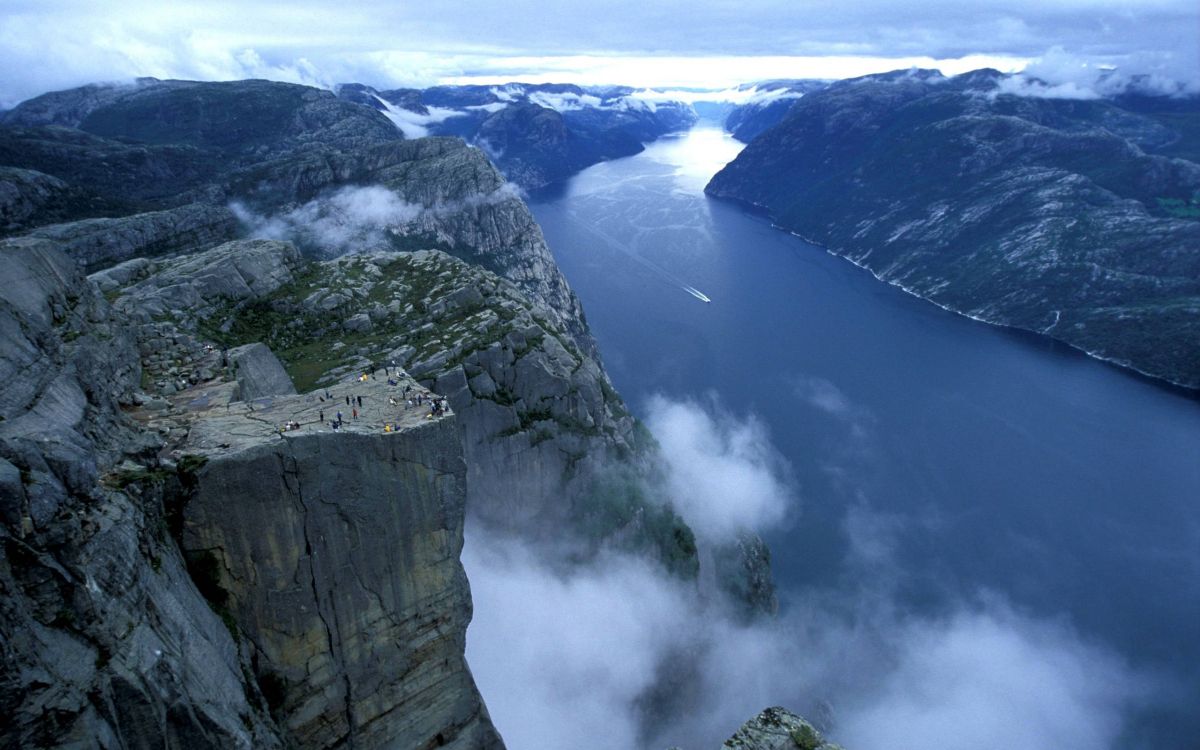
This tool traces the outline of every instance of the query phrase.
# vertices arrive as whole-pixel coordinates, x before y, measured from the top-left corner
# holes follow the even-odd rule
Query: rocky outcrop
[[[260,342],[256,342],[238,347],[229,350],[227,356],[230,365],[233,369],[239,388],[240,399],[248,401],[270,396],[279,396],[295,394],[296,390],[291,380],[278,360],[268,347]]]
[[[839,746],[825,741],[817,730],[810,723],[781,707],[772,707],[766,709],[745,724],[729,739],[721,747],[727,750],[840,750]]]
[[[1200,164],[1166,155],[1188,148],[1185,138],[1165,139],[1160,129],[1189,120],[1186,115],[1157,121],[1151,115],[1121,110],[1114,101],[1079,102],[1019,97],[997,93],[999,74],[985,71],[948,80],[931,71],[903,72],[837,83],[797,101],[783,122],[758,137],[709,183],[706,192],[762,207],[784,228],[825,246],[894,285],[973,318],[1045,334],[1101,358],[1189,388],[1200,388]]]
[[[190,252],[215,245],[233,238],[238,228],[236,217],[227,208],[200,204],[189,204],[178,208],[155,212],[141,213],[118,218],[99,218],[41,227],[30,232],[28,236],[53,240],[90,272],[132,259]]]
[[[147,460],[158,441],[134,429],[122,416],[120,402],[130,403],[138,381],[137,352],[130,332],[64,253],[47,241],[11,240],[0,245],[0,265],[5,293],[0,306],[0,373],[6,386],[0,393],[0,675],[1,745],[12,746],[256,748],[280,746],[271,718],[258,703],[255,689],[245,683],[238,649],[222,623],[197,592],[167,531],[161,503],[168,474],[123,461],[126,456]]]
[[[465,469],[454,419],[431,420],[398,407],[386,430],[377,413],[335,433],[319,421],[320,395],[261,398],[252,405],[236,400],[220,355],[162,320],[130,324],[145,312],[133,305],[112,307],[55,242],[22,238],[0,244],[6,294],[0,306],[0,372],[8,386],[0,394],[0,702],[8,719],[0,730],[0,744],[18,746],[256,748],[358,746],[501,748],[462,658],[470,613],[469,591],[458,558],[462,537]],[[207,264],[193,265],[190,298],[200,310],[224,295],[276,289],[280,281],[261,265],[238,263],[270,249],[284,269],[294,249],[280,243],[245,243],[245,257],[228,247],[213,250]],[[169,341],[175,352],[195,346],[194,360],[174,359],[178,384],[146,396],[138,362],[147,341]],[[105,272],[106,281],[142,279],[157,260]],[[377,411],[386,398],[362,384],[354,392]],[[284,437],[278,428],[298,417],[307,426]],[[147,293],[145,303],[156,310],[163,299]]]
[[[347,154],[369,151],[373,146],[399,141],[403,136],[378,111],[338,99],[332,93],[309,87],[264,81],[244,81],[217,83],[142,80],[138,85],[110,87],[97,86],[52,93],[27,101],[6,114],[0,130],[0,164],[40,171],[65,182],[72,191],[49,219],[59,222],[82,218],[118,216],[177,207],[198,202],[221,206],[232,197],[223,191],[224,185],[248,180],[247,193],[259,187],[252,180],[255,173],[330,172],[329,163]]]
[[[256,676],[290,740],[302,747],[502,748],[464,661],[466,628],[471,614],[469,589],[459,558],[463,540],[465,466],[453,417],[422,421],[417,412],[387,405],[387,393],[402,393],[378,380],[366,385],[353,381],[330,388],[336,404],[349,391],[366,404],[359,416],[336,431],[315,419],[319,402],[314,394],[258,402],[254,408],[219,409],[199,419],[182,451],[206,459],[194,474],[194,490],[183,508],[183,549],[210,596],[235,621],[250,650]],[[298,431],[275,432],[285,418],[303,422]],[[384,411],[392,411],[398,430],[383,431]]]
[[[138,259],[96,274],[92,277],[107,294],[122,290],[123,299],[116,300],[117,308],[145,322],[169,314],[193,314],[202,316],[215,307],[269,294],[293,280],[297,269],[302,262],[296,248],[289,243],[265,240],[238,240],[226,243],[202,253],[160,261]]]
[[[319,143],[344,151],[402,137],[382,115],[339,99],[330,92],[306,86],[261,80],[210,82],[144,79],[134,85],[114,86],[93,85],[46,94],[22,103],[4,115],[4,123],[17,126],[66,125],[103,138],[127,138],[141,143],[184,145],[259,161]]]
[[[194,290],[210,273],[194,273],[192,286],[171,267],[117,292],[115,306],[136,316],[162,311],[171,321],[150,321],[149,326],[175,326],[181,340],[207,338],[229,348],[247,341],[263,341],[279,356],[302,391],[386,364],[407,367],[416,378],[446,397],[458,417],[468,469],[468,506],[485,522],[533,537],[575,529],[587,543],[617,542],[660,559],[671,570],[694,577],[698,563],[692,533],[660,498],[653,498],[647,473],[651,441],[631,417],[600,367],[547,308],[510,282],[439,251],[364,254],[294,267],[294,250],[283,243],[260,243],[263,266],[271,256],[293,279],[262,294],[236,298],[241,304],[223,304]],[[223,266],[228,249],[220,248],[184,259],[193,270]],[[162,305],[154,289],[170,289],[180,300],[209,299],[205,304]]]
[[[11,167],[0,167],[0,233],[6,234],[38,223],[39,216],[47,211],[56,202],[63,199],[69,191],[67,184],[61,180],[36,171]]]

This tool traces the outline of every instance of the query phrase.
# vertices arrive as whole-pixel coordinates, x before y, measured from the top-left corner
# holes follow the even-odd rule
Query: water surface
[[[765,220],[702,195],[703,184],[741,148],[718,130],[703,128],[655,143],[638,156],[596,165],[532,206],[561,267],[580,297],[612,378],[635,412],[655,393],[677,398],[715,398],[732,413],[757,415],[768,424],[775,446],[790,461],[800,500],[788,528],[767,533],[785,606],[799,592],[854,589],[863,568],[849,564],[849,520],[871,518],[895,567],[900,596],[907,606],[933,613],[982,594],[998,594],[1025,612],[1067,621],[1083,635],[1119,652],[1135,666],[1169,672],[1185,685],[1178,705],[1154,707],[1142,728],[1170,747],[1195,747],[1200,731],[1200,434],[1199,402],[1043,339],[970,321],[903,293],[839,258],[771,227]]]

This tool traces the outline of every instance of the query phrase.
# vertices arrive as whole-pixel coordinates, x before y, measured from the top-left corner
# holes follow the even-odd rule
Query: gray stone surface
[[[225,243],[208,251],[180,258],[162,259],[136,273],[141,280],[123,289],[115,304],[118,309],[144,321],[165,315],[192,312],[200,316],[218,306],[267,295],[292,280],[300,259],[298,251],[289,243],[266,240],[238,240]],[[97,273],[98,282],[106,284],[116,280],[114,272]],[[120,271],[123,275],[127,266],[122,266]]]
[[[129,401],[140,376],[132,333],[62,250],[48,242],[24,239],[0,243],[0,284],[6,290],[0,302],[0,451],[0,708],[0,745],[7,747],[145,747],[248,748],[280,746],[270,717],[250,700],[256,689],[245,684],[240,652],[224,626],[193,586],[177,549],[166,534],[162,506],[170,475],[128,462],[116,469],[122,455],[153,459],[155,440],[136,431],[122,414],[119,401]]]
[[[464,661],[465,635],[471,612],[469,590],[460,561],[465,494],[465,469],[453,417],[428,420],[386,402],[386,381],[349,381],[333,387],[334,405],[348,392],[364,398],[363,417],[352,421],[345,406],[346,427],[338,432],[312,420],[318,403],[314,395],[275,399],[252,410],[216,411],[204,416],[183,450],[209,459],[197,475],[197,491],[185,510],[184,546],[190,556],[213,559],[228,606],[256,655],[261,677],[282,686],[278,710],[289,736],[301,747],[502,748]],[[278,433],[273,428],[285,418],[304,420],[301,430]],[[383,421],[402,425],[398,432],[384,432]]]
[[[810,723],[781,707],[772,707],[766,709],[745,724],[729,739],[721,746],[726,750],[840,750],[839,746],[826,742],[821,735]]]
[[[253,403],[231,402],[233,383],[222,380],[221,354],[164,321],[129,324],[138,307],[112,308],[56,243],[25,238],[0,242],[0,271],[5,290],[0,312],[0,494],[0,745],[126,748],[424,747],[501,748],[462,657],[471,601],[461,565],[464,466],[453,419],[434,420],[386,401],[387,380],[351,381],[364,400],[364,417],[343,431],[315,430],[321,395],[266,397]],[[198,301],[208,292],[271,290],[279,283],[278,264],[243,265],[227,247],[193,268]],[[155,366],[178,377],[154,395],[140,393],[139,353],[151,361],[166,351],[173,359]],[[218,547],[228,556],[221,578],[205,565]],[[282,422],[303,418],[309,430],[280,435]],[[113,276],[146,280],[136,263]],[[177,355],[198,350],[188,365]],[[185,557],[175,539],[189,539]],[[402,430],[385,432],[384,419]]]
[[[131,259],[190,252],[213,246],[233,238],[238,228],[236,218],[227,208],[200,204],[190,204],[168,210],[136,214],[118,218],[98,218],[41,227],[29,232],[29,236],[53,240],[61,244],[65,251],[91,272]]]
[[[37,171],[12,167],[0,167],[0,234],[19,230],[35,223],[40,211],[56,199],[61,199],[68,191],[68,185],[59,179]]]
[[[290,378],[279,361],[267,346],[259,342],[229,349],[228,358],[234,370],[240,391],[240,398],[247,401],[268,396],[277,396],[295,394],[296,390]]]

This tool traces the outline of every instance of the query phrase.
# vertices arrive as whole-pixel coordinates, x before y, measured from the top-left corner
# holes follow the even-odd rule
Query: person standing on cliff
[[[323,423],[324,421],[323,410],[319,410],[319,422]]]
[[[358,415],[358,411],[356,407],[352,409],[352,418],[353,420],[357,420]]]

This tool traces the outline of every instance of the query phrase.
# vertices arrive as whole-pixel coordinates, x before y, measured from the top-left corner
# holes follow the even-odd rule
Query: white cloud
[[[381,87],[463,82],[498,84],[514,80],[718,89],[767,78],[838,78],[913,66],[938,67],[950,74],[986,65],[1012,71],[1056,45],[1097,64],[1114,64],[1132,73],[1134,60],[1155,58],[1191,80],[1197,79],[1197,5],[1189,0],[1151,0],[1135,4],[1114,0],[1076,0],[1068,4],[1021,0],[1001,6],[981,1],[931,0],[919,8],[874,0],[858,4],[823,0],[801,5],[774,0],[751,0],[737,5],[615,0],[547,7],[525,0],[502,4],[472,0],[432,6],[347,0],[334,6],[315,0],[297,0],[285,6],[261,2],[164,3],[130,0],[117,5],[71,0],[9,0],[0,30],[0,103],[8,105],[41,92],[101,80],[125,80],[142,75],[220,80],[257,76],[324,86],[353,80]]]
[[[428,126],[439,123],[451,118],[465,116],[465,111],[450,108],[432,107],[427,107],[427,115],[405,109],[376,96],[375,99],[384,107],[383,113],[403,133],[406,138],[420,138],[430,135]]]
[[[1132,89],[1144,93],[1173,96],[1200,94],[1200,58],[1188,60],[1163,52],[1144,52],[1094,59],[1070,53],[1056,46],[1032,61],[1020,74],[1002,80],[995,94],[1008,94],[1037,98],[1087,100],[1120,94]]]
[[[998,596],[978,591],[969,600],[947,601],[939,614],[916,612],[898,595],[905,573],[895,565],[890,541],[909,521],[876,515],[864,504],[847,517],[854,586],[784,591],[785,611],[781,619],[747,624],[729,617],[718,598],[629,555],[607,552],[585,565],[563,563],[559,549],[546,554],[514,538],[498,536],[469,523],[463,559],[472,587],[475,615],[468,633],[468,660],[492,716],[510,748],[570,747],[579,750],[629,750],[644,747],[714,748],[746,720],[768,705],[783,705],[814,718],[828,712],[833,719],[832,738],[855,750],[1059,748],[1072,750],[1115,748],[1129,714],[1163,685],[1134,670],[1108,650],[1080,636],[1063,620],[1037,617],[1016,610]],[[768,495],[785,487],[764,432],[750,420],[736,420],[712,407],[656,399],[651,423],[674,472],[682,464],[687,481],[675,486],[674,502],[693,511],[691,518],[724,526],[727,515],[708,499],[693,505],[684,495],[702,487],[766,488]],[[837,411],[855,410],[848,398],[825,387],[818,399]]]
[[[447,201],[425,206],[405,202],[394,192],[382,186],[346,186],[283,213],[266,216],[258,214],[240,202],[231,203],[230,208],[242,223],[250,237],[291,241],[307,251],[325,257],[336,257],[344,254],[392,249],[391,238],[414,229],[437,233],[439,221],[476,206],[501,203],[521,197],[520,189],[512,183],[503,183],[492,192],[471,194],[461,200]]]
[[[475,615],[468,633],[467,658],[495,723],[511,748],[568,747],[578,750],[630,750],[641,747],[715,747],[746,720],[768,705],[784,705],[811,716],[827,705],[834,723],[830,736],[855,750],[899,750],[935,747],[950,750],[1004,750],[1015,747],[1103,750],[1114,747],[1129,712],[1150,694],[1153,685],[1104,648],[1086,642],[1066,625],[1017,613],[1000,600],[956,607],[947,617],[924,616],[905,611],[888,591],[868,588],[847,596],[798,595],[780,620],[744,626],[701,601],[693,587],[626,555],[605,554],[588,566],[562,569],[519,542],[490,536],[471,527],[463,557],[472,586]],[[651,695],[675,697],[675,709],[646,703]]]
[[[232,204],[231,209],[248,228],[251,237],[294,241],[303,246],[315,248],[322,256],[331,257],[353,252],[388,249],[388,232],[417,218],[423,211],[422,207],[402,201],[394,192],[379,186],[365,187],[344,187],[327,197],[316,199],[283,214],[267,217],[257,215],[241,204]]]
[[[786,463],[772,448],[764,425],[752,416],[740,419],[717,408],[714,400],[706,409],[697,403],[676,402],[656,396],[648,405],[646,422],[659,441],[668,470],[668,486],[678,511],[700,536],[711,539],[728,538],[741,529],[763,529],[779,523],[793,502],[786,478]]]
[[[963,610],[944,620],[904,622],[892,638],[896,643],[896,663],[873,688],[853,698],[841,724],[840,737],[848,747],[863,748],[974,750],[1033,747],[1085,750],[1112,747],[1122,729],[1123,711],[1143,695],[1148,685],[1111,654],[1083,642],[1070,629],[1057,624],[1024,617],[998,605],[985,610]]]

